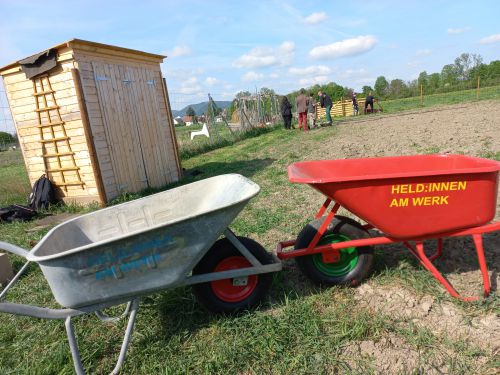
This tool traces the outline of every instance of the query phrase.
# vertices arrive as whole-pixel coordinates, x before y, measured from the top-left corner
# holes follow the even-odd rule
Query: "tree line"
[[[500,60],[493,61],[488,64],[483,64],[483,58],[478,54],[463,53],[456,58],[452,64],[444,65],[440,73],[435,73],[429,74],[425,71],[421,72],[417,79],[408,81],[400,79],[387,80],[385,76],[379,76],[376,80],[374,86],[363,86],[359,97],[365,97],[371,91],[376,97],[384,100],[406,98],[420,95],[420,90],[423,89],[426,95],[447,92],[464,90],[464,88],[475,88],[479,77],[481,87],[499,85],[500,83]],[[344,98],[350,98],[355,90],[349,87],[344,87],[333,82],[323,85],[315,85],[306,89],[316,97],[318,91],[326,92],[334,101],[338,101]],[[286,94],[292,104],[295,103],[295,99],[299,94],[299,90]]]

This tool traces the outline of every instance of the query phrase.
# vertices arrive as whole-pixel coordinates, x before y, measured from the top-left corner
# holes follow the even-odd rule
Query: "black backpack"
[[[28,199],[28,205],[31,209],[35,210],[42,209],[48,209],[49,205],[56,202],[54,188],[50,180],[44,174],[34,183],[32,191]]]

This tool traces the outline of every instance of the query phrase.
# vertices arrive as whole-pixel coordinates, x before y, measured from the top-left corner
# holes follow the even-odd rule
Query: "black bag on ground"
[[[34,183],[32,191],[28,199],[28,204],[30,208],[34,210],[43,209],[48,209],[49,205],[56,202],[54,188],[52,184],[45,174],[44,174]]]
[[[32,219],[36,215],[36,211],[28,207],[20,205],[13,205],[9,206],[0,208],[0,222],[28,221]]]

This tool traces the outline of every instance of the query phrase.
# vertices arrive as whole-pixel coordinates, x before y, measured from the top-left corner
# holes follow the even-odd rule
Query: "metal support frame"
[[[241,243],[231,229],[226,228],[223,233],[226,238],[230,241],[247,260],[251,263],[252,267],[243,268],[232,270],[213,272],[205,274],[196,275],[192,275],[186,278],[180,285],[189,285],[227,279],[237,278],[260,274],[280,271],[282,269],[282,265],[279,259],[273,254],[271,254],[273,258],[273,263],[264,265]]]
[[[124,363],[128,346],[130,342],[139,306],[139,300],[137,299],[131,301],[131,310],[120,352],[117,362],[111,374],[118,374],[121,367]],[[65,319],[65,326],[74,365],[75,371],[77,375],[86,375],[81,361],[77,340],[74,331],[71,319],[73,318],[70,316]]]
[[[438,245],[436,253],[429,257],[425,254],[423,241],[416,241],[415,247],[408,242],[402,242],[419,261],[425,269],[429,271],[443,286],[448,292],[452,296],[466,302],[476,301],[480,299],[480,296],[465,297],[460,295],[447,279],[442,275],[432,262],[434,260],[442,255],[443,238],[437,239]],[[490,283],[486,261],[484,254],[484,250],[482,242],[482,234],[475,233],[471,235],[474,242],[479,265],[482,276],[484,294],[483,292],[483,297],[487,297],[490,292]]]
[[[308,247],[302,249],[284,250],[295,245],[296,240],[291,240],[279,242],[276,248],[276,253],[279,259],[287,259],[302,256],[321,253],[325,262],[330,262],[335,261],[335,252],[332,256],[332,250],[337,252],[342,249],[350,247],[355,247],[370,246],[395,243],[403,243],[410,251],[431,274],[435,278],[442,284],[449,294],[466,302],[478,300],[480,297],[462,297],[437,269],[432,262],[441,256],[443,252],[443,239],[454,237],[472,236],[475,246],[483,282],[484,297],[488,296],[491,288],[485,256],[482,241],[482,234],[500,230],[500,222],[495,222],[481,226],[452,232],[442,233],[437,240],[437,248],[436,253],[428,257],[424,252],[423,239],[436,239],[434,238],[420,238],[414,239],[415,247],[406,240],[392,238],[385,236],[380,236],[363,239],[352,240],[320,246],[316,246],[322,236],[338,210],[341,206],[337,202],[332,208]],[[326,211],[332,200],[327,198],[315,216],[315,220],[322,216]],[[366,230],[375,229],[371,224],[362,225]]]

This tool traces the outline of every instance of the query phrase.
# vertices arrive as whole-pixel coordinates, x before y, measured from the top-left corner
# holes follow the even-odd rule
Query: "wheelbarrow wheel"
[[[327,263],[323,261],[323,257],[321,253],[303,256],[295,258],[296,262],[301,270],[309,279],[318,284],[323,285],[337,285],[356,286],[369,275],[372,270],[374,257],[373,248],[369,246],[363,247],[351,247],[340,250],[340,258],[337,262]],[[345,241],[370,237],[367,231],[356,221],[346,217],[336,216],[329,225],[318,243],[318,246]],[[307,248],[310,243],[318,231],[325,218],[319,218],[309,223],[300,233],[296,241],[295,248],[298,249]]]
[[[193,285],[193,291],[200,303],[210,311],[217,313],[232,313],[252,309],[262,302],[272,282],[272,273],[253,275],[245,277],[230,279],[226,279]],[[195,275],[252,267],[251,263],[247,260],[226,237],[217,241],[191,272]],[[239,240],[263,265],[273,263],[273,258],[260,244],[250,238],[238,237]]]

